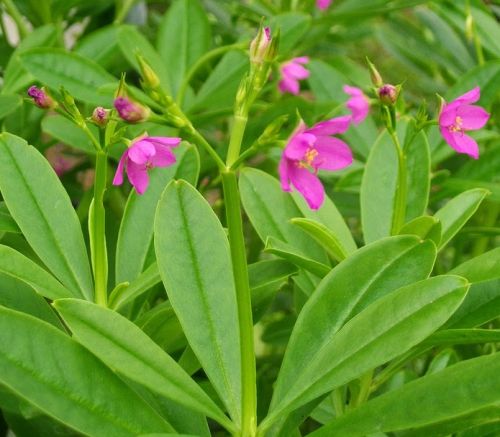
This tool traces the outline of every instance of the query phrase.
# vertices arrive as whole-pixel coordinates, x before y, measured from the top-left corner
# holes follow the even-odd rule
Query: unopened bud
[[[44,87],[40,88],[32,86],[28,89],[27,93],[33,100],[36,106],[43,109],[49,109],[57,107],[58,104],[54,100],[46,91]]]
[[[385,105],[391,106],[395,104],[398,98],[399,94],[399,89],[391,84],[386,84],[381,86],[378,90],[378,95],[381,103]]]
[[[141,73],[142,78],[145,85],[150,88],[153,89],[157,88],[160,84],[160,79],[149,64],[145,61],[143,57],[137,54],[137,59],[140,67]]]
[[[367,58],[366,59],[370,72],[370,74],[371,80],[374,86],[378,88],[382,86],[383,84],[383,80],[380,74],[374,64]]]
[[[252,63],[259,64],[263,62],[266,56],[267,50],[271,43],[272,39],[271,35],[271,31],[269,27],[261,27],[256,37],[252,41],[250,45],[250,59]]]
[[[108,123],[109,119],[110,110],[106,109],[102,107],[96,107],[93,112],[91,117],[93,122],[99,126],[103,127],[104,126]]]
[[[126,97],[122,96],[118,97],[114,100],[114,105],[117,111],[119,116],[124,120],[131,123],[135,123],[144,121],[148,119],[151,112],[150,109],[136,102],[133,102]]]

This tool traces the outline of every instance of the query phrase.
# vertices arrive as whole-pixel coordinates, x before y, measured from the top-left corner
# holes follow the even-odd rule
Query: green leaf
[[[309,31],[311,24],[311,16],[306,14],[293,12],[289,12],[278,15],[276,15],[271,19],[270,28],[274,30],[280,29],[280,39],[279,44],[280,54],[284,54],[293,50],[301,41],[304,35]]]
[[[108,73],[100,66],[93,61],[76,54],[68,52],[64,49],[44,47],[27,50],[20,55],[21,62],[25,69],[29,72],[39,81],[57,91],[62,86],[77,99],[93,105],[102,105],[108,107],[112,106],[110,97],[99,93],[99,87],[110,82],[116,82],[116,79]]]
[[[500,342],[500,329],[444,329],[436,332],[423,342],[421,346],[447,346],[459,344],[477,344],[493,342],[494,343]]]
[[[166,58],[163,59],[148,40],[133,26],[129,25],[123,25],[118,28],[117,35],[118,44],[124,56],[132,67],[139,73],[141,72],[136,56],[139,53],[152,68],[158,76],[164,90],[168,91],[172,88],[167,67],[173,60]],[[170,42],[173,46],[173,40]]]
[[[182,178],[195,185],[198,177],[200,164],[198,151],[195,147],[184,142],[175,152],[177,163],[167,168],[157,168],[150,172],[150,183],[146,192],[142,195],[138,195],[133,189],[130,193],[121,222],[117,243],[116,254],[116,283],[130,282],[137,278],[144,269],[148,267],[147,262],[147,257],[153,238],[153,227],[155,211],[162,192],[169,182],[173,179]]]
[[[133,323],[117,313],[113,311],[88,302],[72,299],[57,300],[54,305],[72,332],[75,339],[88,349],[109,367],[130,379],[165,397],[194,410],[209,416],[230,429],[234,426],[218,407],[198,385],[184,372],[180,366]]]
[[[77,43],[74,49],[74,52],[82,56],[93,60],[104,68],[111,68],[121,66],[124,60],[118,46],[117,35],[118,28],[114,25],[100,27],[100,28],[82,37]]]
[[[472,283],[486,281],[500,278],[500,246],[498,248],[491,250],[469,260],[451,270],[449,273],[464,277]]]
[[[81,294],[73,294],[59,283],[56,279],[41,267],[31,260],[19,252],[7,246],[0,245],[0,273],[13,277],[25,283],[31,287],[42,296],[52,300],[54,299],[68,297],[81,297]]]
[[[48,134],[57,140],[71,147],[84,151],[85,153],[95,155],[96,150],[89,138],[75,123],[60,115],[55,115],[53,116],[48,116],[43,118],[41,125],[42,131]]]
[[[416,380],[376,398],[338,418],[310,435],[314,437],[329,437],[333,435],[349,435],[349,437],[361,437],[376,431],[389,432],[393,431],[416,430],[416,435],[447,435],[481,423],[498,419],[498,404],[500,400],[500,380],[498,376],[500,369],[500,354],[494,354],[465,361],[433,374]],[[467,424],[467,419],[477,419],[477,423]]]
[[[44,263],[69,291],[73,296],[84,297],[91,301],[93,294],[92,278],[85,245],[79,221],[66,191],[50,165],[38,151],[20,138],[3,132],[0,136],[0,188],[8,208],[30,245]]]
[[[211,43],[211,30],[207,15],[203,8],[202,3],[198,0],[180,0],[173,3],[163,18],[158,29],[157,43],[158,51],[162,59],[167,61],[174,96],[176,95],[180,85],[190,67],[203,55],[209,50]]]
[[[279,240],[272,237],[268,237],[265,246],[264,251],[274,254],[312,273],[319,277],[324,277],[331,269],[332,267],[309,258],[289,245]]]
[[[343,92],[342,87],[347,81],[345,76],[336,69],[323,61],[317,60],[311,60],[307,65],[307,69],[311,72],[308,81],[312,91],[318,101],[324,101],[338,103],[346,101],[348,98],[347,94]]]
[[[439,248],[444,247],[451,239],[465,224],[476,211],[488,193],[487,190],[481,189],[473,189],[462,193],[451,200],[443,207],[435,213],[434,217],[441,221],[442,227],[442,236]]]
[[[17,95],[8,95],[2,94],[4,95],[0,95],[0,120],[2,119],[17,109],[22,103],[22,99]]]
[[[0,232],[20,233],[21,231],[12,217],[5,204],[5,202],[0,202]]]
[[[241,403],[241,369],[236,297],[227,237],[218,219],[205,199],[186,181],[170,182],[159,201],[155,221],[155,247],[160,273],[171,303],[182,326],[190,345],[229,412],[233,421],[239,423]]]
[[[276,386],[272,405],[274,411],[277,404],[282,402],[290,388],[299,377],[323,356],[323,352],[333,341],[340,328],[354,316],[375,301],[403,286],[428,277],[432,269],[436,254],[435,246],[429,241],[421,242],[418,238],[410,236],[401,236],[384,239],[360,249],[333,269],[321,282],[300,313],[288,345]]]
[[[408,234],[412,235],[416,235],[422,239],[428,239],[434,242],[438,246],[440,242],[441,238],[441,222],[434,217],[428,216],[421,216],[414,219],[407,223],[400,229],[399,234],[402,235]]]
[[[30,316],[0,307],[0,363],[2,370],[0,374],[0,382],[50,416],[55,418],[64,424],[86,435],[101,435],[121,437],[151,432],[173,432],[172,427],[159,416],[129,387],[99,360],[65,334],[48,324]]]
[[[241,171],[239,186],[244,209],[260,238],[264,242],[270,237],[283,241],[316,261],[327,262],[327,258],[325,252],[313,239],[290,223],[290,219],[302,216],[301,212],[289,194],[282,191],[279,182],[271,176],[259,170],[247,168]]]
[[[467,282],[462,278],[454,276],[441,276],[424,280],[404,287],[376,301],[354,317],[334,335],[330,337],[312,354],[302,351],[306,360],[295,364],[302,367],[295,378],[287,380],[287,384],[279,386],[281,396],[273,400],[272,408],[267,420],[272,420],[358,377],[364,373],[400,355],[426,338],[446,321],[458,306],[465,296],[468,286]],[[308,341],[320,335],[317,328],[306,332],[300,319],[306,308],[305,306],[294,329],[294,334],[308,332]],[[315,315],[324,314],[324,310],[314,299],[310,299],[306,305],[314,309],[309,314]],[[278,380],[278,384],[285,382]],[[310,302],[316,303],[315,307]],[[319,302],[324,306],[325,302]]]

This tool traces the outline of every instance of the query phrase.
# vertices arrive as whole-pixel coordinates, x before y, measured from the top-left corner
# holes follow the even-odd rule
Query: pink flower
[[[150,114],[150,110],[142,105],[127,98],[128,97],[117,97],[114,101],[114,105],[117,111],[119,116],[124,120],[128,122],[133,123],[144,121],[148,118]]]
[[[171,149],[179,145],[181,138],[169,137],[140,137],[134,141],[121,157],[116,173],[113,180],[113,185],[121,185],[123,182],[123,171],[125,167],[129,181],[135,188],[138,194],[143,194],[146,190],[149,183],[148,170],[155,167],[168,167],[177,161]]]
[[[39,88],[36,86],[32,86],[28,89],[27,93],[33,100],[33,101],[37,107],[44,109],[56,108],[57,104],[52,98],[45,90],[43,87]]]
[[[250,56],[251,62],[259,64],[263,62],[265,58],[268,48],[271,43],[271,30],[268,26],[260,29],[258,34],[252,41],[250,45]]]
[[[344,92],[352,97],[347,101],[346,106],[351,112],[352,116],[352,120],[354,124],[358,124],[362,122],[367,116],[369,112],[369,101],[360,88],[359,88],[346,85],[342,88]]]
[[[317,0],[316,3],[316,5],[319,9],[324,10],[328,9],[331,4],[333,0]]]
[[[347,144],[339,139],[329,136],[335,134],[344,133],[349,127],[351,120],[351,116],[344,116],[321,122],[308,129],[302,121],[290,138],[285,148],[279,164],[279,172],[282,189],[286,191],[291,191],[290,183],[301,193],[311,209],[315,210],[320,208],[324,199],[324,188],[317,175],[318,170],[339,170],[350,165],[353,159],[351,150]]]
[[[470,104],[477,102],[480,97],[480,87],[475,88],[454,100],[448,104],[443,105],[439,118],[439,126],[442,136],[449,145],[458,152],[467,154],[477,159],[479,155],[478,145],[474,139],[465,134],[465,131],[480,129],[486,124],[490,116],[483,108]]]
[[[281,92],[284,93],[288,92],[297,95],[300,90],[299,80],[305,79],[309,77],[310,73],[303,65],[309,63],[309,58],[305,56],[295,58],[283,64],[280,69],[282,77],[278,85]]]

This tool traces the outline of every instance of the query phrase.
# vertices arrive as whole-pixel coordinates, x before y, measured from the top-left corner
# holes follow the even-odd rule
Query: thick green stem
[[[396,149],[398,161],[398,173],[395,200],[394,211],[391,234],[396,235],[405,223],[406,217],[407,189],[407,175],[406,158],[395,131],[391,129],[389,132],[390,134]]]
[[[248,276],[245,244],[243,231],[239,192],[235,173],[231,171],[222,172],[222,177],[231,255],[237,298],[239,326],[240,333],[241,353],[242,411],[241,437],[254,437],[256,433],[257,421],[256,410],[257,406],[256,389],[256,376],[251,299],[251,295]]]
[[[24,17],[22,16],[14,2],[11,0],[3,0],[5,7],[7,12],[15,22],[19,32],[20,39],[24,39],[29,33],[28,29],[24,21]]]
[[[94,274],[95,294],[95,302],[100,305],[107,306],[107,282],[108,266],[105,231],[105,212],[103,200],[106,187],[107,167],[107,156],[105,152],[99,151],[96,156],[96,160],[94,190],[94,196],[92,208],[93,210],[89,217],[90,225],[91,251],[92,265]]]
[[[227,167],[231,167],[238,159],[240,155],[240,151],[244,133],[248,119],[247,114],[235,114],[234,119],[234,123],[232,128],[230,140],[226,162]]]

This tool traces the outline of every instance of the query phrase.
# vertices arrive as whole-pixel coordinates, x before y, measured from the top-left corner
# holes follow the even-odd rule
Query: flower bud
[[[136,102],[133,102],[126,97],[121,96],[114,99],[114,105],[117,111],[119,116],[124,120],[131,123],[135,123],[144,121],[148,119],[150,114],[150,109]]]
[[[57,107],[58,105],[50,95],[46,92],[44,87],[40,88],[32,86],[28,89],[27,93],[33,100],[36,106],[43,109],[49,109]]]
[[[263,62],[266,56],[267,51],[272,39],[271,36],[271,31],[269,27],[261,27],[256,37],[252,41],[250,45],[250,59],[252,63],[259,64]]]
[[[381,103],[388,106],[391,106],[395,104],[397,100],[399,95],[399,88],[389,84],[386,84],[381,86],[378,90],[378,95]]]
[[[141,55],[137,55],[137,58],[141,72],[141,75],[144,83],[148,88],[155,89],[160,85],[160,79],[148,63],[144,59]]]
[[[374,86],[378,88],[382,86],[383,84],[383,80],[380,74],[374,64],[367,58],[366,59],[370,72],[370,74],[371,80]]]
[[[105,126],[108,123],[109,119],[110,110],[108,110],[100,106],[95,108],[92,114],[91,118],[94,123],[101,127]]]

